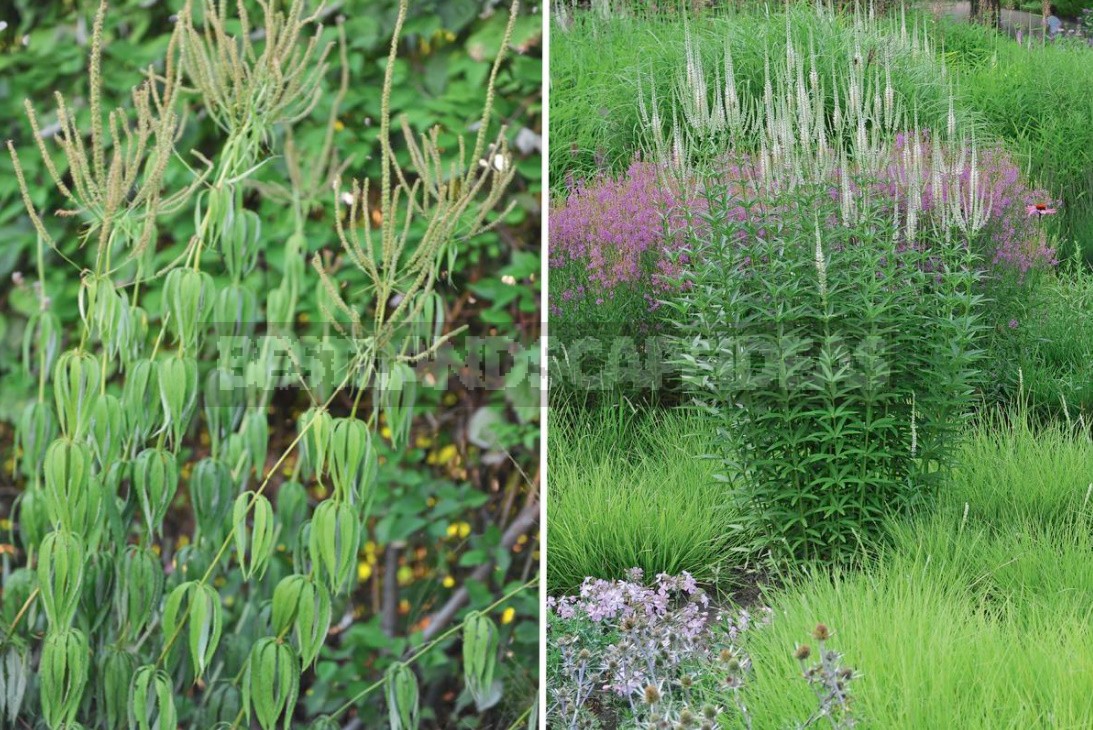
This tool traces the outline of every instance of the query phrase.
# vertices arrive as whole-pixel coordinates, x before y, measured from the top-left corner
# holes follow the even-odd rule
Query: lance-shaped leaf
[[[230,227],[226,227],[222,232],[220,243],[226,269],[233,280],[239,281],[253,269],[257,260],[257,253],[260,248],[261,221],[256,212],[244,209],[237,210],[231,221]]]
[[[383,373],[379,381],[380,401],[387,424],[391,431],[391,442],[396,445],[403,444],[407,441],[413,417],[413,411],[416,400],[417,384],[416,374],[411,366],[404,362],[396,362],[391,364],[387,372]]]
[[[198,393],[198,367],[195,359],[189,356],[167,357],[157,364],[157,378],[165,423],[172,444],[179,445],[196,409]]]
[[[465,618],[463,633],[463,653],[465,684],[480,711],[485,710],[499,699],[499,695],[493,688],[494,675],[499,641],[499,633],[493,621],[487,616],[478,612],[472,612]]]
[[[245,401],[243,384],[228,370],[216,368],[211,370],[206,378],[203,394],[204,402],[204,410],[211,440],[215,448],[238,426],[244,411]]]
[[[334,421],[329,446],[329,464],[330,476],[337,498],[344,501],[355,502],[358,497],[358,489],[362,481],[362,474],[367,474],[369,485],[377,467],[377,459],[372,442],[371,433],[364,421],[354,418],[339,418]]]
[[[109,730],[119,730],[128,726],[128,705],[130,689],[137,665],[136,657],[132,652],[113,646],[106,646],[100,654],[98,664],[98,693],[99,705],[105,715],[104,719]]]
[[[288,575],[280,581],[275,589],[272,604],[272,623],[275,633],[282,635],[292,628],[304,668],[308,667],[315,661],[324,643],[331,623],[332,613],[330,594],[326,586],[303,575]]]
[[[250,463],[256,466],[261,471],[266,459],[268,449],[269,433],[268,419],[264,408],[255,408],[246,413],[243,420],[242,431],[245,444],[250,457]],[[261,473],[257,476],[261,478]]]
[[[22,705],[31,671],[28,653],[26,647],[13,642],[0,649],[0,725],[6,717],[7,723],[14,727]]]
[[[38,601],[30,599],[38,585],[37,573],[31,568],[24,567],[15,569],[6,577],[4,584],[3,601],[0,601],[0,619],[6,627],[11,627],[20,612],[24,612],[23,620],[17,630],[27,632],[26,627],[35,624]]]
[[[156,364],[150,360],[143,358],[129,363],[126,369],[126,375],[123,387],[122,404],[127,416],[128,426],[135,444],[143,444],[152,433],[163,425],[163,411],[161,407]]]
[[[419,723],[419,690],[416,676],[410,667],[402,663],[396,663],[389,668],[386,675],[386,691],[389,714],[390,730],[417,730]]]
[[[131,545],[121,554],[115,574],[115,588],[114,603],[118,625],[122,636],[134,637],[143,629],[158,606],[163,590],[164,576],[163,569],[157,557],[149,549]]]
[[[225,723],[224,728],[229,728],[242,711],[242,699],[240,689],[230,680],[220,680],[213,683],[203,694],[198,726],[202,728],[212,728],[217,727],[218,723]]]
[[[358,515],[348,504],[328,499],[317,507],[311,522],[309,540],[309,551],[315,573],[322,580],[326,580],[332,592],[336,594],[346,587],[356,563],[356,556],[359,548],[361,527]]]
[[[216,591],[207,584],[196,581],[189,581],[178,586],[169,594],[165,605],[162,622],[164,638],[168,641],[179,633],[182,622],[187,622],[190,654],[197,678],[201,676],[214,655],[222,634],[222,616],[220,598]]]
[[[89,423],[92,409],[100,391],[101,369],[99,361],[90,353],[79,350],[71,350],[62,354],[58,359],[54,372],[54,393],[60,428],[63,433],[73,439],[78,440],[86,433]]]
[[[141,730],[164,730],[177,728],[177,718],[170,678],[165,671],[156,669],[155,665],[144,665],[137,669],[133,677],[129,700],[129,726]]]
[[[237,432],[229,434],[223,445],[221,455],[225,462],[230,468],[238,486],[245,490],[248,482],[252,466],[251,456],[243,434]]]
[[[101,491],[96,495],[89,494],[92,469],[92,456],[90,448],[85,444],[66,438],[54,440],[47,450],[44,465],[44,496],[49,519],[55,528],[72,530],[82,535],[86,526],[84,516],[90,507],[87,503],[97,496],[101,499]]]
[[[78,306],[81,317],[90,336],[101,341],[110,358],[115,358],[120,353],[129,349],[135,329],[128,299],[117,288],[109,277],[88,273],[82,280],[78,296]]]
[[[290,480],[281,484],[276,494],[276,513],[278,523],[281,527],[280,539],[292,550],[299,542],[301,529],[308,516],[308,495],[306,489],[297,480]]]
[[[17,454],[20,454],[19,458],[20,470],[28,480],[40,473],[47,448],[56,436],[57,426],[53,411],[46,403],[35,401],[28,404],[21,413],[16,431]]]
[[[88,639],[79,629],[65,628],[51,630],[47,635],[43,645],[38,674],[40,685],[39,694],[43,717],[51,728],[73,722],[78,711],[88,677],[90,661]]]
[[[42,369],[48,374],[54,366],[60,351],[63,329],[60,319],[52,309],[35,311],[30,317],[24,330],[23,349],[23,364],[28,374],[38,378]]]
[[[90,425],[90,440],[100,468],[104,469],[120,457],[128,434],[128,427],[122,404],[118,397],[107,393],[99,395],[92,410]]]
[[[25,550],[29,553],[36,551],[50,528],[49,514],[43,489],[29,484],[19,498],[19,526],[20,538]]]
[[[149,448],[139,453],[133,465],[132,480],[149,533],[162,534],[163,521],[177,490],[178,484],[178,466],[174,455],[165,449],[159,448]]]
[[[222,539],[224,529],[231,513],[235,488],[229,467],[219,459],[207,457],[200,460],[193,468],[189,484],[189,492],[199,535],[208,537],[214,541]]]
[[[275,528],[272,505],[264,495],[247,491],[236,498],[233,511],[234,538],[238,560],[244,579],[249,580],[254,576],[261,580],[273,551]]]
[[[163,297],[165,312],[169,329],[183,349],[192,350],[197,346],[204,327],[205,321],[212,307],[215,294],[215,285],[210,275],[190,268],[175,268],[168,273],[164,282]]]
[[[84,568],[83,542],[75,532],[60,530],[49,533],[42,541],[37,569],[38,580],[42,601],[50,626],[59,629],[71,625],[79,602]]]
[[[218,292],[213,309],[213,318],[217,335],[231,335],[237,337],[254,332],[258,303],[256,294],[248,287],[242,284],[230,283]]]
[[[116,562],[112,553],[98,550],[93,550],[84,556],[85,561],[80,606],[80,616],[83,621],[82,626],[94,635],[107,617],[112,614],[112,601],[114,590]]]
[[[302,414],[297,422],[297,431],[304,434],[299,444],[300,456],[297,469],[304,480],[312,476],[321,477],[325,466],[325,461],[329,448],[329,441],[333,426],[333,420],[329,412],[322,408],[313,407]]]
[[[263,730],[270,730],[276,726],[278,719],[284,718],[283,726],[285,730],[290,727],[299,689],[300,664],[292,647],[273,638],[267,637],[256,642],[249,655],[243,680],[243,701],[248,721],[254,716]]]

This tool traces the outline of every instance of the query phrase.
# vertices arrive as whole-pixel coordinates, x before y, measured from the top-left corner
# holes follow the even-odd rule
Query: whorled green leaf
[[[234,497],[235,487],[229,467],[219,459],[207,457],[200,460],[193,468],[189,483],[189,492],[199,536],[206,536],[214,541],[221,540],[231,512]]]
[[[243,702],[248,720],[255,717],[263,730],[271,730],[283,716],[284,730],[290,727],[299,690],[300,664],[293,647],[267,636],[255,643],[248,657],[243,680]]]
[[[377,458],[372,442],[371,433],[364,421],[354,418],[339,418],[334,420],[330,438],[328,456],[330,477],[334,487],[336,498],[354,503],[362,496],[358,492],[363,489],[369,491],[378,467]]]
[[[390,730],[417,730],[419,723],[419,691],[417,678],[411,667],[400,662],[391,666],[386,673],[385,684],[389,715]]]
[[[391,442],[397,446],[407,443],[412,422],[417,390],[417,379],[413,368],[405,362],[394,362],[380,377],[378,387],[380,391],[379,399],[386,422],[391,432]]]
[[[97,358],[90,353],[80,350],[68,350],[60,356],[55,367],[53,378],[55,402],[61,432],[72,439],[79,440],[86,434],[94,404],[100,391],[101,381],[101,366]]]
[[[90,662],[88,638],[81,630],[67,627],[52,629],[47,634],[43,645],[38,674],[40,685],[39,693],[42,715],[51,728],[56,728],[65,723],[73,723],[81,702],[89,674]]]
[[[90,425],[90,441],[100,468],[105,468],[119,458],[122,453],[128,431],[128,425],[121,401],[117,396],[107,393],[99,395],[92,410]]]
[[[194,350],[199,344],[206,320],[213,305],[215,294],[215,285],[211,276],[207,273],[188,268],[176,268],[169,271],[164,281],[163,298],[164,314],[167,318],[168,327],[183,350]]]
[[[268,419],[264,409],[260,408],[249,409],[244,416],[242,426],[242,435],[252,464],[260,471],[265,463],[268,450],[269,434],[269,428]],[[263,477],[260,472],[257,477]]]
[[[221,450],[221,457],[231,469],[239,488],[246,490],[252,468],[252,462],[250,452],[243,434],[236,432],[228,435]]]
[[[31,672],[29,654],[25,646],[12,642],[0,648],[0,725],[5,721],[14,727],[22,706]]]
[[[188,625],[188,645],[196,676],[200,678],[214,656],[222,634],[222,614],[220,598],[216,591],[207,584],[196,581],[188,581],[177,586],[169,595],[165,604],[162,621],[164,640],[169,641],[180,632],[184,620]]]
[[[53,369],[60,351],[63,329],[60,319],[52,309],[37,310],[30,316],[24,330],[23,347],[23,364],[27,373],[36,377],[40,374],[40,369],[48,373]]]
[[[255,211],[240,208],[231,219],[230,226],[223,229],[220,238],[220,246],[226,269],[233,280],[238,281],[252,271],[257,261],[257,254],[260,249],[261,220]]]
[[[112,600],[114,591],[116,562],[112,554],[101,550],[93,550],[85,555],[84,573],[82,582],[83,586],[80,605],[80,615],[84,622],[83,627],[94,635],[105,619],[112,614]]]
[[[277,521],[281,528],[280,538],[291,551],[299,543],[300,531],[308,515],[308,496],[307,491],[300,482],[292,479],[281,484],[276,495],[276,511]]]
[[[182,444],[182,438],[189,425],[196,408],[199,391],[198,368],[196,360],[190,356],[167,357],[157,363],[157,377],[166,430],[175,446]]]
[[[97,665],[97,684],[99,705],[104,716],[105,724],[109,730],[120,730],[128,726],[128,706],[130,689],[137,665],[136,657],[132,652],[115,646],[107,646],[99,654]]]
[[[235,721],[242,709],[242,701],[241,692],[232,681],[222,680],[213,683],[204,693],[202,705],[200,712],[200,728],[212,728],[223,722],[228,727]]]
[[[133,462],[132,481],[149,534],[162,534],[163,521],[177,490],[179,477],[177,462],[173,453],[162,448],[149,448],[141,452]]]
[[[79,602],[84,570],[84,544],[75,532],[60,530],[51,532],[42,540],[38,561],[37,574],[42,603],[48,619],[50,627],[58,629],[72,625]]]
[[[211,441],[215,449],[219,448],[220,442],[236,429],[240,422],[244,411],[245,403],[244,390],[229,371],[214,367],[208,374],[202,394],[204,401],[204,411]]]
[[[496,702],[498,698],[493,687],[496,662],[499,643],[499,633],[493,621],[487,616],[479,612],[472,612],[465,618],[463,632],[463,656],[465,685],[474,700],[479,711],[483,711]]]
[[[42,488],[29,485],[19,497],[19,506],[18,511],[20,539],[25,550],[29,553],[36,551],[50,527],[49,511],[46,504],[46,497]]]
[[[16,442],[20,468],[24,477],[30,479],[40,473],[47,448],[56,436],[57,425],[53,410],[43,402],[33,401],[27,405],[21,413],[16,431]]]
[[[163,425],[163,410],[161,405],[156,364],[149,359],[143,358],[129,363],[126,370],[122,396],[122,404],[127,417],[127,424],[135,444],[143,444],[151,434]]]
[[[177,716],[170,678],[165,671],[157,669],[154,665],[145,665],[138,668],[133,676],[129,698],[129,726],[141,730],[164,730],[177,728]]]
[[[235,500],[233,511],[234,541],[241,571],[245,580],[256,577],[260,580],[264,574],[273,550],[275,531],[275,524],[272,506],[268,499],[263,495],[248,491],[241,494]]]
[[[158,557],[147,548],[131,545],[119,556],[115,576],[115,588],[114,601],[116,620],[122,636],[134,637],[142,631],[157,608],[163,591],[164,571]]]
[[[312,476],[321,477],[325,467],[325,460],[329,450],[329,442],[333,426],[333,419],[329,412],[322,408],[314,407],[304,412],[297,421],[297,433],[304,433],[299,443],[299,458],[297,468],[301,478],[306,480]]]
[[[89,335],[100,340],[110,358],[116,358],[119,353],[129,350],[136,329],[133,320],[129,302],[124,293],[120,292],[109,277],[88,273],[83,277],[78,296],[78,306],[81,318]]]
[[[239,336],[253,332],[257,318],[258,300],[252,289],[243,284],[229,283],[217,293],[213,311],[213,319],[218,336],[228,335]]]
[[[11,627],[16,617],[26,607],[21,624],[17,627],[18,631],[26,633],[28,626],[33,626],[36,619],[38,601],[31,600],[35,590],[38,586],[38,580],[36,570],[27,567],[17,568],[7,575],[4,582],[3,599],[0,603],[0,620],[6,628]]]
[[[105,516],[104,492],[100,481],[92,479],[93,459],[91,449],[84,443],[76,442],[66,438],[59,438],[49,445],[43,465],[44,481],[43,497],[50,521],[55,528],[71,530],[81,536],[89,547],[93,547],[102,529]]]
[[[361,526],[359,517],[349,504],[328,499],[316,508],[310,525],[309,552],[315,574],[329,586],[332,593],[337,594],[347,587],[356,564],[356,558],[360,543]]]
[[[272,603],[272,626],[276,635],[283,635],[291,629],[297,644],[303,667],[308,667],[315,661],[324,643],[331,624],[332,611],[330,594],[325,585],[303,575],[293,574],[282,579],[275,588]]]
[[[341,730],[342,726],[340,722],[335,718],[328,715],[322,715],[312,720],[308,730]]]

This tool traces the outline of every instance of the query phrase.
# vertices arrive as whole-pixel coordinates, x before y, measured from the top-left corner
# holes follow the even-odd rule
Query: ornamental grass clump
[[[408,4],[401,1],[380,99],[381,179],[375,240],[338,228],[346,256],[372,283],[348,299],[336,271],[315,260],[316,276],[305,267],[302,219],[325,197],[341,195],[329,186],[340,169],[328,135],[311,177],[301,175],[298,153],[288,144],[290,179],[285,185],[257,185],[254,175],[322,96],[329,47],[319,43],[321,28],[302,2],[262,3],[262,34],[254,33],[245,1],[183,5],[163,61],[132,94],[132,107],[104,115],[100,102],[106,2],[95,17],[90,65],[90,127],[80,128],[68,102],[57,96],[61,165],[52,159],[33,109],[27,109],[48,173],[71,207],[58,214],[80,216],[91,263],[79,273],[79,331],[64,333],[45,289],[44,248],[60,250],[37,209],[14,146],[8,143],[29,215],[38,232],[39,310],[26,330],[25,366],[38,380],[38,393],[17,424],[17,469],[25,484],[18,507],[19,536],[28,561],[5,581],[0,642],[0,721],[29,727],[40,718],[50,730],[85,728],[226,728],[296,726],[301,674],[314,666],[350,590],[377,483],[376,432],[382,419],[396,448],[406,445],[416,390],[413,364],[445,342],[434,285],[443,260],[461,240],[480,234],[512,176],[503,137],[488,138],[497,71],[513,30],[515,3],[489,81],[476,140],[445,157],[434,133],[416,141],[404,123],[413,168],[404,171],[392,150],[390,108],[396,52]],[[301,366],[307,354],[276,329],[297,319],[303,287],[323,288],[338,338],[352,337],[334,376],[310,379]],[[256,190],[291,200],[296,233],[286,241],[279,285],[263,290],[258,253],[272,248],[246,198]],[[487,616],[475,613],[464,628],[467,689],[484,706],[488,692],[496,698],[497,629]],[[328,717],[307,719],[322,728],[380,686],[389,685],[390,714],[408,728],[418,724],[416,675],[406,667],[438,643],[438,638],[417,647],[387,678],[363,690]],[[289,369],[313,399],[297,423],[297,435],[281,454],[271,453],[269,407],[277,373]],[[217,124],[223,138],[216,154],[177,151],[185,102],[192,102]],[[156,260],[157,227],[179,210],[193,211],[195,232],[174,261]],[[234,356],[221,340],[252,336],[260,328],[270,332],[260,346]],[[299,448],[299,471],[270,498],[270,481]],[[184,187],[166,190],[166,168],[197,160]],[[354,182],[351,206],[357,219],[369,187]],[[327,128],[332,128],[347,82],[345,69]],[[347,387],[352,408],[336,408],[335,399]],[[322,500],[311,510],[307,488],[311,482]],[[184,503],[192,507],[192,521],[176,513]]]
[[[762,91],[756,98],[739,88],[735,98],[745,113],[730,115],[718,138],[727,142],[718,165],[696,165],[687,150],[693,134],[681,132],[656,144],[664,168],[693,186],[701,203],[689,226],[686,267],[668,304],[679,339],[679,365],[688,393],[722,419],[727,446],[726,469],[742,478],[738,494],[750,534],[764,536],[756,548],[781,560],[843,559],[877,537],[887,516],[927,500],[949,467],[980,381],[984,325],[983,283],[991,264],[991,225],[1004,225],[1008,212],[994,209],[993,186],[984,183],[978,144],[960,135],[952,115],[947,129],[921,130],[885,81],[884,58],[867,72],[864,56],[854,56],[840,78],[820,79],[814,49],[802,52],[790,39],[784,58],[768,58]],[[925,143],[896,142],[903,134]],[[891,175],[893,160],[898,160],[900,174]]]

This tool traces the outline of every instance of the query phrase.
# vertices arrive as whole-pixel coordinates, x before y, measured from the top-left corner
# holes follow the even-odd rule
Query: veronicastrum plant
[[[375,433],[383,421],[397,446],[408,438],[416,387],[413,365],[445,343],[443,305],[434,289],[441,266],[460,242],[484,231],[513,174],[503,132],[488,138],[497,73],[516,18],[516,3],[489,80],[476,139],[450,160],[432,132],[418,138],[402,123],[412,165],[404,171],[392,146],[389,104],[397,47],[408,5],[401,2],[382,89],[378,231],[338,222],[345,258],[366,275],[367,287],[346,297],[336,271],[316,256],[312,275],[304,262],[303,218],[324,198],[343,199],[336,183],[341,170],[330,132],[349,81],[343,33],[341,84],[319,160],[308,160],[308,173],[292,142],[292,125],[309,115],[320,98],[331,46],[320,42],[321,27],[302,1],[261,3],[261,26],[253,26],[245,4],[209,1],[181,9],[164,59],[133,92],[131,108],[104,113],[100,94],[106,2],[96,14],[89,71],[90,126],[83,130],[65,99],[57,97],[59,163],[43,139],[37,114],[28,103],[28,116],[49,175],[80,221],[93,264],[80,272],[80,331],[67,338],[45,292],[44,248],[61,251],[36,207],[14,146],[8,143],[29,215],[37,231],[40,308],[28,327],[23,360],[40,387],[17,425],[18,469],[26,483],[17,514],[27,562],[5,581],[0,639],[0,723],[49,728],[224,728],[293,726],[302,673],[314,664],[349,589],[378,477]],[[385,686],[392,726],[413,729],[421,713],[413,663],[442,640],[462,630],[467,691],[482,708],[497,692],[498,630],[486,613],[476,613],[409,653],[382,678],[311,727],[330,727],[364,696]],[[344,356],[334,381],[309,381],[301,366],[303,354],[276,338],[276,326],[295,321],[303,287],[319,284],[329,321],[326,336],[340,341]],[[264,293],[255,275],[264,241],[258,216],[245,203],[251,189],[289,202],[297,224],[285,247],[282,281]],[[288,363],[313,399],[285,452],[271,455],[268,410],[276,374]],[[177,151],[187,98],[201,108],[223,134],[216,155]],[[175,261],[155,259],[159,225],[178,211],[193,211],[195,233]],[[175,544],[167,539],[184,481],[192,510],[192,532]],[[251,337],[263,322],[273,334],[244,356],[218,348],[214,336]],[[283,149],[290,177],[283,185],[254,179],[268,159]],[[346,197],[353,222],[369,209],[368,184],[353,183]],[[298,450],[298,480],[285,482],[270,500],[270,478]],[[165,189],[169,165],[189,166],[191,180],[181,189]],[[305,480],[315,480],[329,496],[311,509]],[[348,413],[331,407],[346,387],[355,392]],[[284,545],[292,560],[275,559],[276,545]]]
[[[833,559],[856,553],[890,515],[927,498],[952,460],[960,429],[971,408],[979,375],[983,325],[981,281],[990,262],[983,260],[996,211],[981,179],[976,142],[960,137],[952,115],[947,130],[919,130],[914,113],[904,113],[880,62],[867,72],[864,56],[853,56],[842,78],[827,81],[816,74],[816,49],[803,50],[789,38],[785,58],[768,58],[762,94],[754,99],[742,88],[717,87],[712,108],[704,87],[681,81],[677,105],[687,109],[687,131],[657,138],[659,126],[649,129],[665,169],[696,190],[687,244],[675,255],[686,264],[666,308],[680,337],[679,363],[686,389],[725,423],[728,473],[741,476],[739,494],[750,534],[764,536],[759,547],[781,559]],[[710,159],[711,139],[722,145],[716,161],[698,167],[696,158]],[[702,155],[691,154],[692,143],[705,146]]]

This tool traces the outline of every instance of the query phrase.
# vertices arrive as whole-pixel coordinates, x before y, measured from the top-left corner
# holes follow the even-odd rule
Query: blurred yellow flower
[[[442,585],[446,588],[451,588],[455,586],[455,581],[453,577],[447,574],[442,581]]]
[[[515,616],[515,609],[511,607],[506,607],[503,611],[499,622],[503,625],[507,625],[513,621]]]
[[[398,568],[397,575],[397,580],[400,585],[407,585],[413,581],[413,571],[411,567],[405,565]]]
[[[360,582],[367,581],[371,576],[373,571],[371,565],[365,561],[361,561],[358,565],[358,570],[357,574]]]

